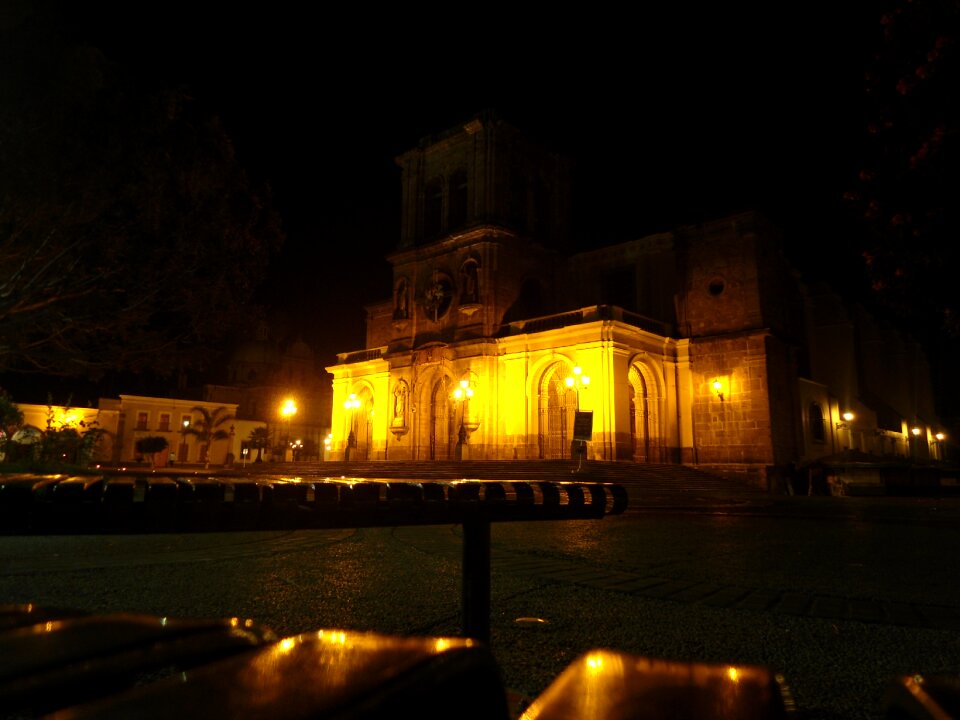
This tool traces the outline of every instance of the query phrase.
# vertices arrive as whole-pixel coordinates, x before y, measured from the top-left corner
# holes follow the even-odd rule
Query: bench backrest
[[[18,534],[72,532],[178,532],[450,524],[481,522],[596,519],[626,511],[628,497],[624,487],[612,483],[497,481],[471,480],[439,481],[308,478],[284,476],[121,475],[73,476],[23,474],[0,476],[0,532]]]

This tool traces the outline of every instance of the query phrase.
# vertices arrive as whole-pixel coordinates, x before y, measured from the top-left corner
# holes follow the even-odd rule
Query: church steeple
[[[418,146],[395,159],[402,170],[402,209],[400,250],[431,244],[483,224],[507,229],[545,246],[559,248],[566,247],[570,225],[569,210],[570,173],[568,160],[537,146],[491,111],[485,111],[456,127],[437,135],[423,138]]]

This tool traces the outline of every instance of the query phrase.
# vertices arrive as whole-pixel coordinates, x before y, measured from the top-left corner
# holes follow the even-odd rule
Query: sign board
[[[590,441],[592,438],[593,411],[576,411],[575,415],[573,436],[574,440],[585,441]]]

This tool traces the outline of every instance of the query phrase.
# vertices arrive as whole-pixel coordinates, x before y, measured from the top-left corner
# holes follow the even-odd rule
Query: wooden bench
[[[268,629],[243,618],[203,621],[126,614],[92,615],[30,606],[0,607],[0,717],[22,720],[52,716],[63,718],[203,720],[341,718],[407,717],[436,719],[501,720],[509,717],[499,669],[486,645],[470,638],[397,637],[330,629],[279,639]]]
[[[517,707],[503,686],[498,666],[487,645],[468,638],[393,636],[328,628],[281,639],[249,620],[200,621],[135,615],[90,615],[22,606],[0,608],[0,706],[20,720],[48,715],[75,720],[157,719],[196,720],[234,720],[238,718],[263,718],[271,720],[398,718],[425,720],[629,720],[670,717],[685,720],[724,718],[732,720],[786,720],[796,708],[783,678],[762,667],[676,662],[597,648],[577,658],[529,706]]]
[[[109,474],[83,477],[26,475],[0,476],[0,533],[29,534],[79,533],[186,533],[422,525],[461,525],[463,530],[462,597],[463,636],[488,642],[490,610],[490,528],[492,522],[583,520],[624,513],[629,502],[625,488],[616,484],[572,482],[507,482],[472,480],[423,482],[394,480],[382,481],[350,479],[188,475],[144,473],[140,474]]]

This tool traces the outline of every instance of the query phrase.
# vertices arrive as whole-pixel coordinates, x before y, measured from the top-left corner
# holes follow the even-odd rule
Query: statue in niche
[[[461,268],[461,288],[460,304],[474,304],[478,302],[478,267],[476,261],[470,260],[463,264]]]
[[[406,388],[403,384],[397,386],[395,391],[394,418],[402,420],[405,407],[405,402]]]
[[[408,318],[408,309],[409,297],[408,288],[406,280],[401,280],[396,287],[395,302],[394,319],[400,320]]]

